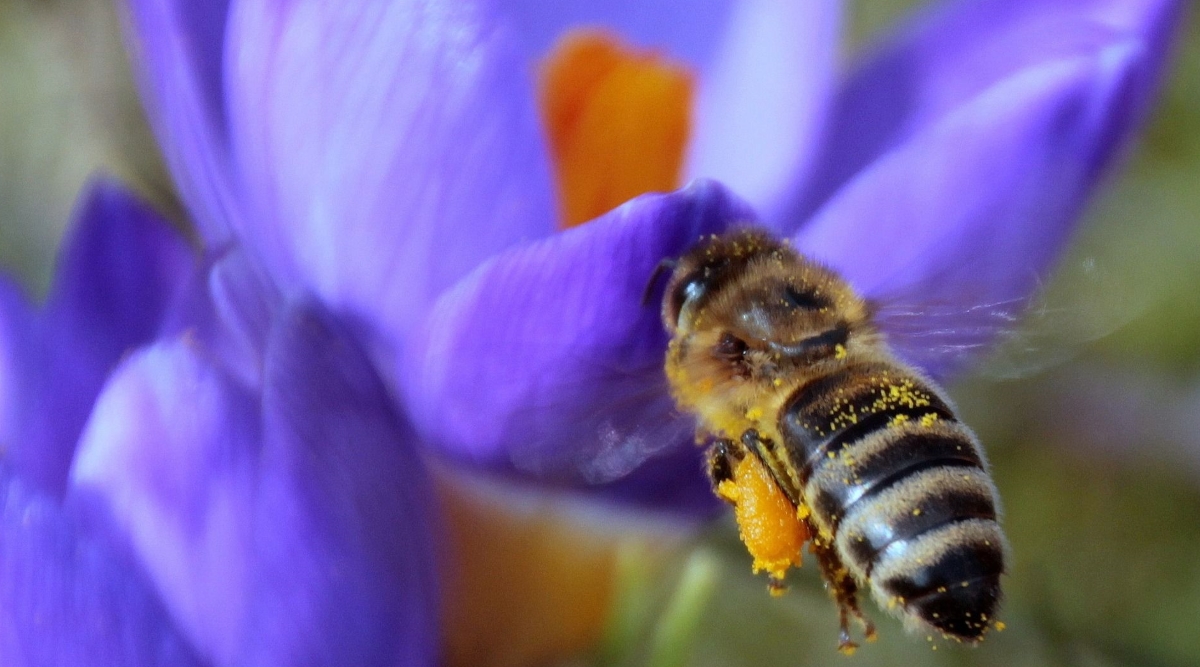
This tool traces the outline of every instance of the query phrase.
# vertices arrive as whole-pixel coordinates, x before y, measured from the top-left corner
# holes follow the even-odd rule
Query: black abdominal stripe
[[[840,558],[859,581],[868,581],[880,606],[920,620],[952,637],[970,641],[981,639],[1000,600],[999,579],[1005,568],[1005,542],[997,520],[996,490],[988,475],[982,452],[973,433],[958,421],[944,399],[929,384],[898,366],[882,363],[859,363],[801,386],[789,399],[779,424],[787,454],[800,466],[800,486],[824,539],[832,541]]]

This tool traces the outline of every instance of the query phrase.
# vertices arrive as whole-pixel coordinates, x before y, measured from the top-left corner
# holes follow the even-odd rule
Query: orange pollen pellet
[[[597,29],[576,29],[565,34],[540,64],[538,100],[557,179],[561,226],[565,228],[586,222],[643,193],[676,189],[680,184],[686,148],[690,138],[695,84],[691,71],[657,53],[636,51],[610,33]]]
[[[755,455],[746,455],[733,470],[733,479],[721,482],[718,492],[721,497],[733,503],[741,538],[753,559],[754,572],[765,571],[777,579],[782,579],[790,567],[801,565],[801,548],[810,537],[807,525],[799,519],[797,510],[779,488],[768,470]]]

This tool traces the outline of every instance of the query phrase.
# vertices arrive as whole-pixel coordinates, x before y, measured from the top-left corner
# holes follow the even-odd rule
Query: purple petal
[[[259,423],[255,401],[207,364],[192,344],[185,340],[153,346],[124,362],[102,394],[80,445],[80,452],[71,475],[74,493],[99,496],[161,593],[166,605],[204,657],[222,664],[234,664],[246,619],[247,591],[250,586],[256,479],[259,473]]]
[[[75,493],[100,497],[162,594],[166,605],[204,657],[220,664],[397,664],[401,655],[421,659],[412,664],[431,664],[437,636],[428,488],[422,466],[411,450],[413,438],[362,353],[320,317],[302,308],[278,317],[266,345],[262,401],[209,363],[209,350],[193,338],[157,345],[126,361],[106,389],[89,424],[73,474]]]
[[[133,61],[141,67],[141,88],[149,115],[176,183],[204,238],[213,243],[225,240],[240,214],[238,197],[232,171],[224,96],[223,59],[228,0],[193,2],[182,0],[129,0]]]
[[[125,353],[152,340],[160,329],[165,314],[181,295],[195,262],[184,240],[147,207],[117,185],[102,180],[91,187],[58,260],[59,267],[44,308],[30,328],[23,346],[13,357],[8,436],[10,459],[25,478],[50,494],[61,494],[78,436],[107,374]]]
[[[28,353],[35,316],[30,304],[19,287],[6,276],[0,275],[0,441],[12,441],[18,410],[18,399],[21,382],[21,357]]]
[[[207,348],[208,360],[247,387],[257,390],[261,388],[262,366],[266,342],[273,318],[283,302],[282,296],[274,285],[240,247],[230,247],[207,256],[204,267],[195,277],[178,309],[170,315],[167,333],[183,335]]]
[[[498,21],[473,2],[331,0],[314,3],[245,2],[231,16],[227,71],[238,160],[257,214],[241,231],[284,285],[299,280],[334,308],[356,313],[392,336],[401,337],[421,310],[443,289],[493,253],[520,240],[543,236],[553,230],[555,210],[544,143],[533,107],[531,76]]]
[[[698,182],[674,194],[642,196],[588,224],[504,254],[487,263],[442,297],[414,335],[405,363],[396,371],[424,440],[452,456],[502,470],[515,466],[544,476],[602,482],[623,476],[649,457],[659,455],[691,437],[693,424],[675,414],[662,369],[666,345],[657,299],[643,305],[643,293],[661,260],[679,256],[703,234],[716,233],[735,223],[754,220],[749,207],[713,182]],[[684,483],[698,474],[699,464],[680,469],[674,482]]]
[[[840,3],[829,0],[806,0],[802,2],[779,2],[775,0],[743,0],[734,4],[714,59],[701,81],[695,130],[688,168],[689,175],[718,179],[754,204],[768,223],[779,223],[785,202],[807,172],[817,147],[814,141],[830,98],[840,33]]]
[[[668,512],[676,518],[707,520],[717,516],[729,507],[715,495],[705,467],[703,449],[694,444],[694,430],[689,430],[684,442],[675,444],[659,456],[647,460],[627,476],[600,486],[591,487],[587,490],[594,496],[613,500],[620,504],[631,505],[651,510]]]
[[[263,477],[256,514],[260,525],[252,615],[244,664],[435,665],[438,633],[432,522],[432,490],[414,446],[416,437],[394,409],[392,400],[364,353],[336,330],[326,314],[301,304],[282,316],[269,341],[265,367]]]
[[[642,48],[659,49],[673,58],[685,61],[698,71],[705,71],[716,62],[728,22],[737,10],[737,0],[721,0],[699,4],[658,0],[608,0],[601,2],[586,0],[510,0],[501,4],[501,9],[513,22],[525,48],[533,59],[544,57],[565,33],[574,28],[603,26],[613,30],[624,39]]]
[[[1181,7],[1177,0],[962,0],[941,4],[917,16],[873,50],[843,85],[830,113],[831,122],[818,163],[820,168],[793,208],[792,225],[800,224],[842,185],[879,156],[909,140],[962,105],[1024,71],[1075,58],[1094,58],[1119,42],[1131,40],[1146,47],[1132,79],[1126,120],[1138,117],[1148,102],[1147,90],[1159,75],[1166,40]]]
[[[79,522],[52,501],[18,480],[6,465],[0,471],[0,652],[7,667],[50,665],[141,666],[201,665],[174,626],[142,574],[102,541],[85,536]]]
[[[858,289],[891,308],[915,314],[907,318],[916,331],[951,333],[949,341],[895,338],[905,356],[941,375],[967,360],[997,330],[975,323],[977,313],[1020,309],[1059,253],[1086,196],[1093,190],[1099,170],[1128,135],[1145,105],[1163,44],[1125,33],[1111,33],[1109,40],[1092,40],[1092,49],[1075,50],[1019,70],[973,97],[878,159],[845,186],[796,237],[798,247],[842,272]],[[1090,35],[1095,27],[1086,23],[1081,29]]]
[[[45,316],[49,325],[78,332],[83,344],[97,357],[110,357],[154,336],[160,330],[164,314],[180,297],[195,268],[193,253],[181,235],[147,206],[117,183],[102,180],[93,184],[85,194],[76,224],[58,259],[59,268],[45,305]]]

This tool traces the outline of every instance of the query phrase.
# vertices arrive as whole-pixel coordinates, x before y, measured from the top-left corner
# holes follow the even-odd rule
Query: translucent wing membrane
[[[1124,272],[1105,270],[1097,259],[1089,256],[1081,260],[1064,262],[1051,285],[1041,285],[1027,296],[991,301],[972,300],[969,294],[944,290],[939,296],[905,295],[883,295],[875,298],[876,320],[896,354],[941,380],[970,368],[971,372],[995,379],[1013,379],[1038,373],[1073,358],[1085,345],[1109,335],[1132,320],[1151,303],[1146,294],[1126,294]]]
[[[603,392],[588,391],[587,387],[579,386],[555,393],[546,399],[514,414],[509,426],[526,438],[513,445],[511,452],[514,464],[517,468],[543,476],[564,478],[581,477],[589,484],[606,483],[626,476],[645,462],[664,454],[692,439],[695,427],[694,419],[678,411],[671,399],[661,363],[634,368],[605,368],[579,375],[589,383],[603,385]],[[576,415],[568,425],[561,422],[560,415]]]
[[[877,302],[876,318],[891,347],[904,360],[917,366],[937,378],[944,378],[966,367],[992,348],[996,341],[1017,332],[1022,314],[1028,310],[1030,299],[1015,298],[996,302],[966,305],[954,301],[933,299],[911,299]]]

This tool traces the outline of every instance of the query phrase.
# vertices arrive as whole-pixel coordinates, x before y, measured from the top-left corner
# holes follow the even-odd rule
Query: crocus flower
[[[321,306],[305,299],[282,300],[237,252],[223,252],[200,264],[181,237],[118,186],[102,181],[91,187],[66,244],[47,303],[34,307],[12,283],[0,282],[0,442],[4,443],[0,553],[0,651],[6,665],[433,664],[437,646],[432,533],[426,475],[413,450],[415,439],[360,347]]]
[[[283,286],[300,286],[357,323],[401,396],[426,448],[488,469],[529,471],[542,480],[619,481],[602,489],[673,509],[692,506],[706,496],[682,424],[666,396],[660,369],[665,340],[654,308],[641,305],[641,292],[659,261],[679,254],[701,234],[757,219],[840,272],[867,296],[880,301],[895,342],[909,358],[941,376],[962,365],[996,333],[995,316],[1023,303],[1059,253],[1087,197],[1146,112],[1179,4],[1170,0],[1013,1],[951,2],[920,13],[864,54],[841,83],[834,82],[838,4],[748,0],[713,3],[434,2],[220,3],[198,7],[166,0],[135,0],[132,20],[151,113],[183,194],[208,242],[237,238]],[[661,158],[680,166],[676,178],[717,177],[746,200],[707,180],[670,195],[637,198],[575,229],[561,231],[569,181],[592,191],[621,190],[620,174]],[[665,139],[653,123],[679,123],[679,115],[648,113],[652,127],[630,127],[623,99],[640,102],[644,86],[677,90],[653,104],[686,104],[684,123]],[[668,61],[662,85],[621,68],[647,59]],[[664,158],[635,144],[639,139],[684,153]],[[654,49],[621,60],[621,50]]]
[[[954,312],[969,304],[1020,304],[1059,251],[1087,195],[1148,106],[1177,4],[1169,0],[960,2],[938,8],[902,28],[834,85],[834,4],[733,1],[697,11],[693,4],[398,2],[193,3],[133,0],[131,15],[150,108],[173,171],[210,256],[175,308],[142,339],[107,345],[127,355],[94,402],[84,393],[80,436],[61,440],[51,461],[9,475],[10,498],[49,517],[21,541],[33,547],[4,560],[8,582],[27,582],[43,549],[59,578],[46,590],[9,589],[18,628],[115,619],[120,639],[103,654],[162,662],[422,664],[434,653],[422,469],[413,445],[455,461],[550,481],[585,481],[625,498],[685,511],[711,500],[660,377],[665,340],[654,308],[641,305],[642,290],[659,261],[678,255],[701,235],[758,220],[840,271],[865,294],[894,304],[896,342],[929,330],[904,328],[907,311]],[[695,107],[677,177],[717,177],[735,189],[704,179],[668,194],[638,197],[580,226],[562,232],[562,183],[590,177],[563,171],[559,135],[542,131],[534,71],[565,30],[598,25],[677,60],[696,82]],[[970,354],[995,332],[968,312],[936,326],[955,333],[937,347]],[[32,663],[51,653],[29,629],[13,640]],[[941,366],[902,346],[933,372],[951,371],[963,354]],[[29,530],[23,516],[6,511],[6,532]],[[401,398],[394,405],[377,369]],[[620,164],[590,176],[613,179]]]

